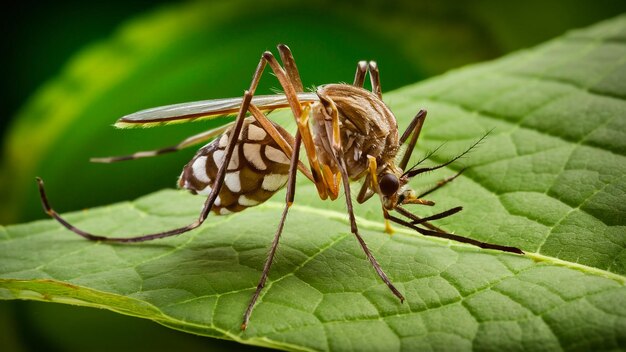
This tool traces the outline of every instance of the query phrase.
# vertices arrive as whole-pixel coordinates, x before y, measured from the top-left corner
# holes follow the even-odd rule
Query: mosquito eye
[[[388,173],[386,174],[385,174],[380,178],[379,185],[381,192],[386,196],[390,196],[396,192],[398,190],[399,186],[399,180],[394,174]]]

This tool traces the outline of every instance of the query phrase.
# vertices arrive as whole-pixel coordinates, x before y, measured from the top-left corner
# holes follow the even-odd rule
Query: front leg
[[[309,108],[307,105],[304,109],[297,96],[297,92],[294,84],[301,86],[300,79],[295,68],[295,62],[288,66],[288,73],[282,68],[270,51],[264,53],[262,58],[263,62],[267,62],[280,83],[283,89],[297,123],[298,131],[301,137],[307,156],[316,188],[321,199],[326,199],[328,196],[328,190],[325,184],[323,172],[318,161],[313,138],[308,123],[308,116]],[[288,59],[285,61],[294,62],[293,57],[288,47],[281,45],[279,48],[282,57]]]
[[[351,231],[357,239],[367,258],[370,262],[376,272],[382,280],[392,292],[403,303],[404,297],[394,285],[385,273],[367,246],[364,240],[359,233],[353,207],[350,186],[350,182],[346,163],[343,157],[341,135],[333,131],[338,131],[338,113],[334,104],[329,98],[320,97],[325,106],[332,111],[319,119],[326,122],[326,135],[329,139],[327,145],[331,146],[331,153],[333,160],[338,168],[343,185],[347,209],[351,227]],[[325,114],[327,109],[320,110]]]

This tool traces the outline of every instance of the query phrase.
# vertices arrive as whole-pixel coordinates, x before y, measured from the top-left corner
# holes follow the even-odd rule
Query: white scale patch
[[[226,174],[224,182],[227,187],[234,193],[237,193],[241,191],[240,173],[241,172],[238,171],[234,172],[230,172]]]
[[[223,164],[224,154],[224,150],[223,150],[217,149],[219,150],[215,150],[213,154],[213,159],[215,164],[218,168]]]
[[[207,174],[206,170],[206,166],[207,156],[201,156],[196,159],[192,165],[193,175],[196,179],[204,183],[209,183],[210,179]]]
[[[256,200],[252,199],[249,198],[244,195],[241,195],[238,199],[238,203],[243,206],[254,206],[259,204],[260,202]]]
[[[283,151],[270,146],[266,146],[265,150],[265,154],[268,159],[275,162],[283,164],[289,164],[290,162],[289,158],[287,157]]]
[[[209,185],[208,184],[205,188],[197,192],[198,195],[202,195],[206,196],[210,195],[211,191],[212,191],[212,187]]]
[[[264,177],[262,184],[262,188],[267,191],[276,191],[284,186],[288,179],[288,174],[269,174]]]
[[[261,153],[260,151],[261,145],[253,143],[245,143],[243,146],[243,150],[245,158],[258,170],[265,170],[267,167],[261,157]]]
[[[261,128],[255,125],[251,124],[248,127],[248,139],[250,140],[259,141],[264,139],[267,135],[267,133]]]
[[[227,134],[223,134],[219,141],[218,145],[220,148],[224,148],[228,145],[228,141],[229,137]]]
[[[212,190],[212,187],[209,185],[208,184],[205,188],[197,192],[198,195],[209,196]],[[219,196],[220,195],[218,195],[215,200],[213,205],[216,206],[220,206],[221,204],[221,200]]]
[[[226,208],[221,208],[219,212],[221,216],[222,215],[227,215],[232,213],[231,211]]]
[[[213,159],[217,167],[219,168],[223,163],[225,155],[225,150],[224,150],[219,149],[214,151],[213,155]],[[239,156],[237,151],[236,148],[233,152],[233,154],[229,163],[228,169],[230,170],[238,168],[239,164]]]
[[[237,149],[237,148],[233,150],[233,153],[230,160],[228,168],[229,170],[233,169],[237,169],[239,166],[239,153]]]

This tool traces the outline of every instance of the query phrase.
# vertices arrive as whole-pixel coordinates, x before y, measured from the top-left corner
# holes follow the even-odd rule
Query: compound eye
[[[383,175],[380,179],[379,183],[379,187],[382,193],[387,197],[392,195],[398,191],[399,185],[399,180],[394,174],[388,173]]]

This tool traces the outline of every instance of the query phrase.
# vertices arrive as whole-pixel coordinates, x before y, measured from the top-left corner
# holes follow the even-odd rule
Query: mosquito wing
[[[174,123],[179,123],[227,116],[236,114],[239,110],[243,97],[238,98],[233,98],[217,99],[183,103],[152,108],[144,110],[122,117],[116,122],[115,126],[121,128],[144,127],[150,127]],[[267,111],[288,108],[289,104],[285,95],[277,94],[279,95],[266,95],[254,96],[251,102],[263,111]],[[301,103],[310,103],[320,100],[315,92],[307,92],[305,93],[298,93],[298,98]]]

